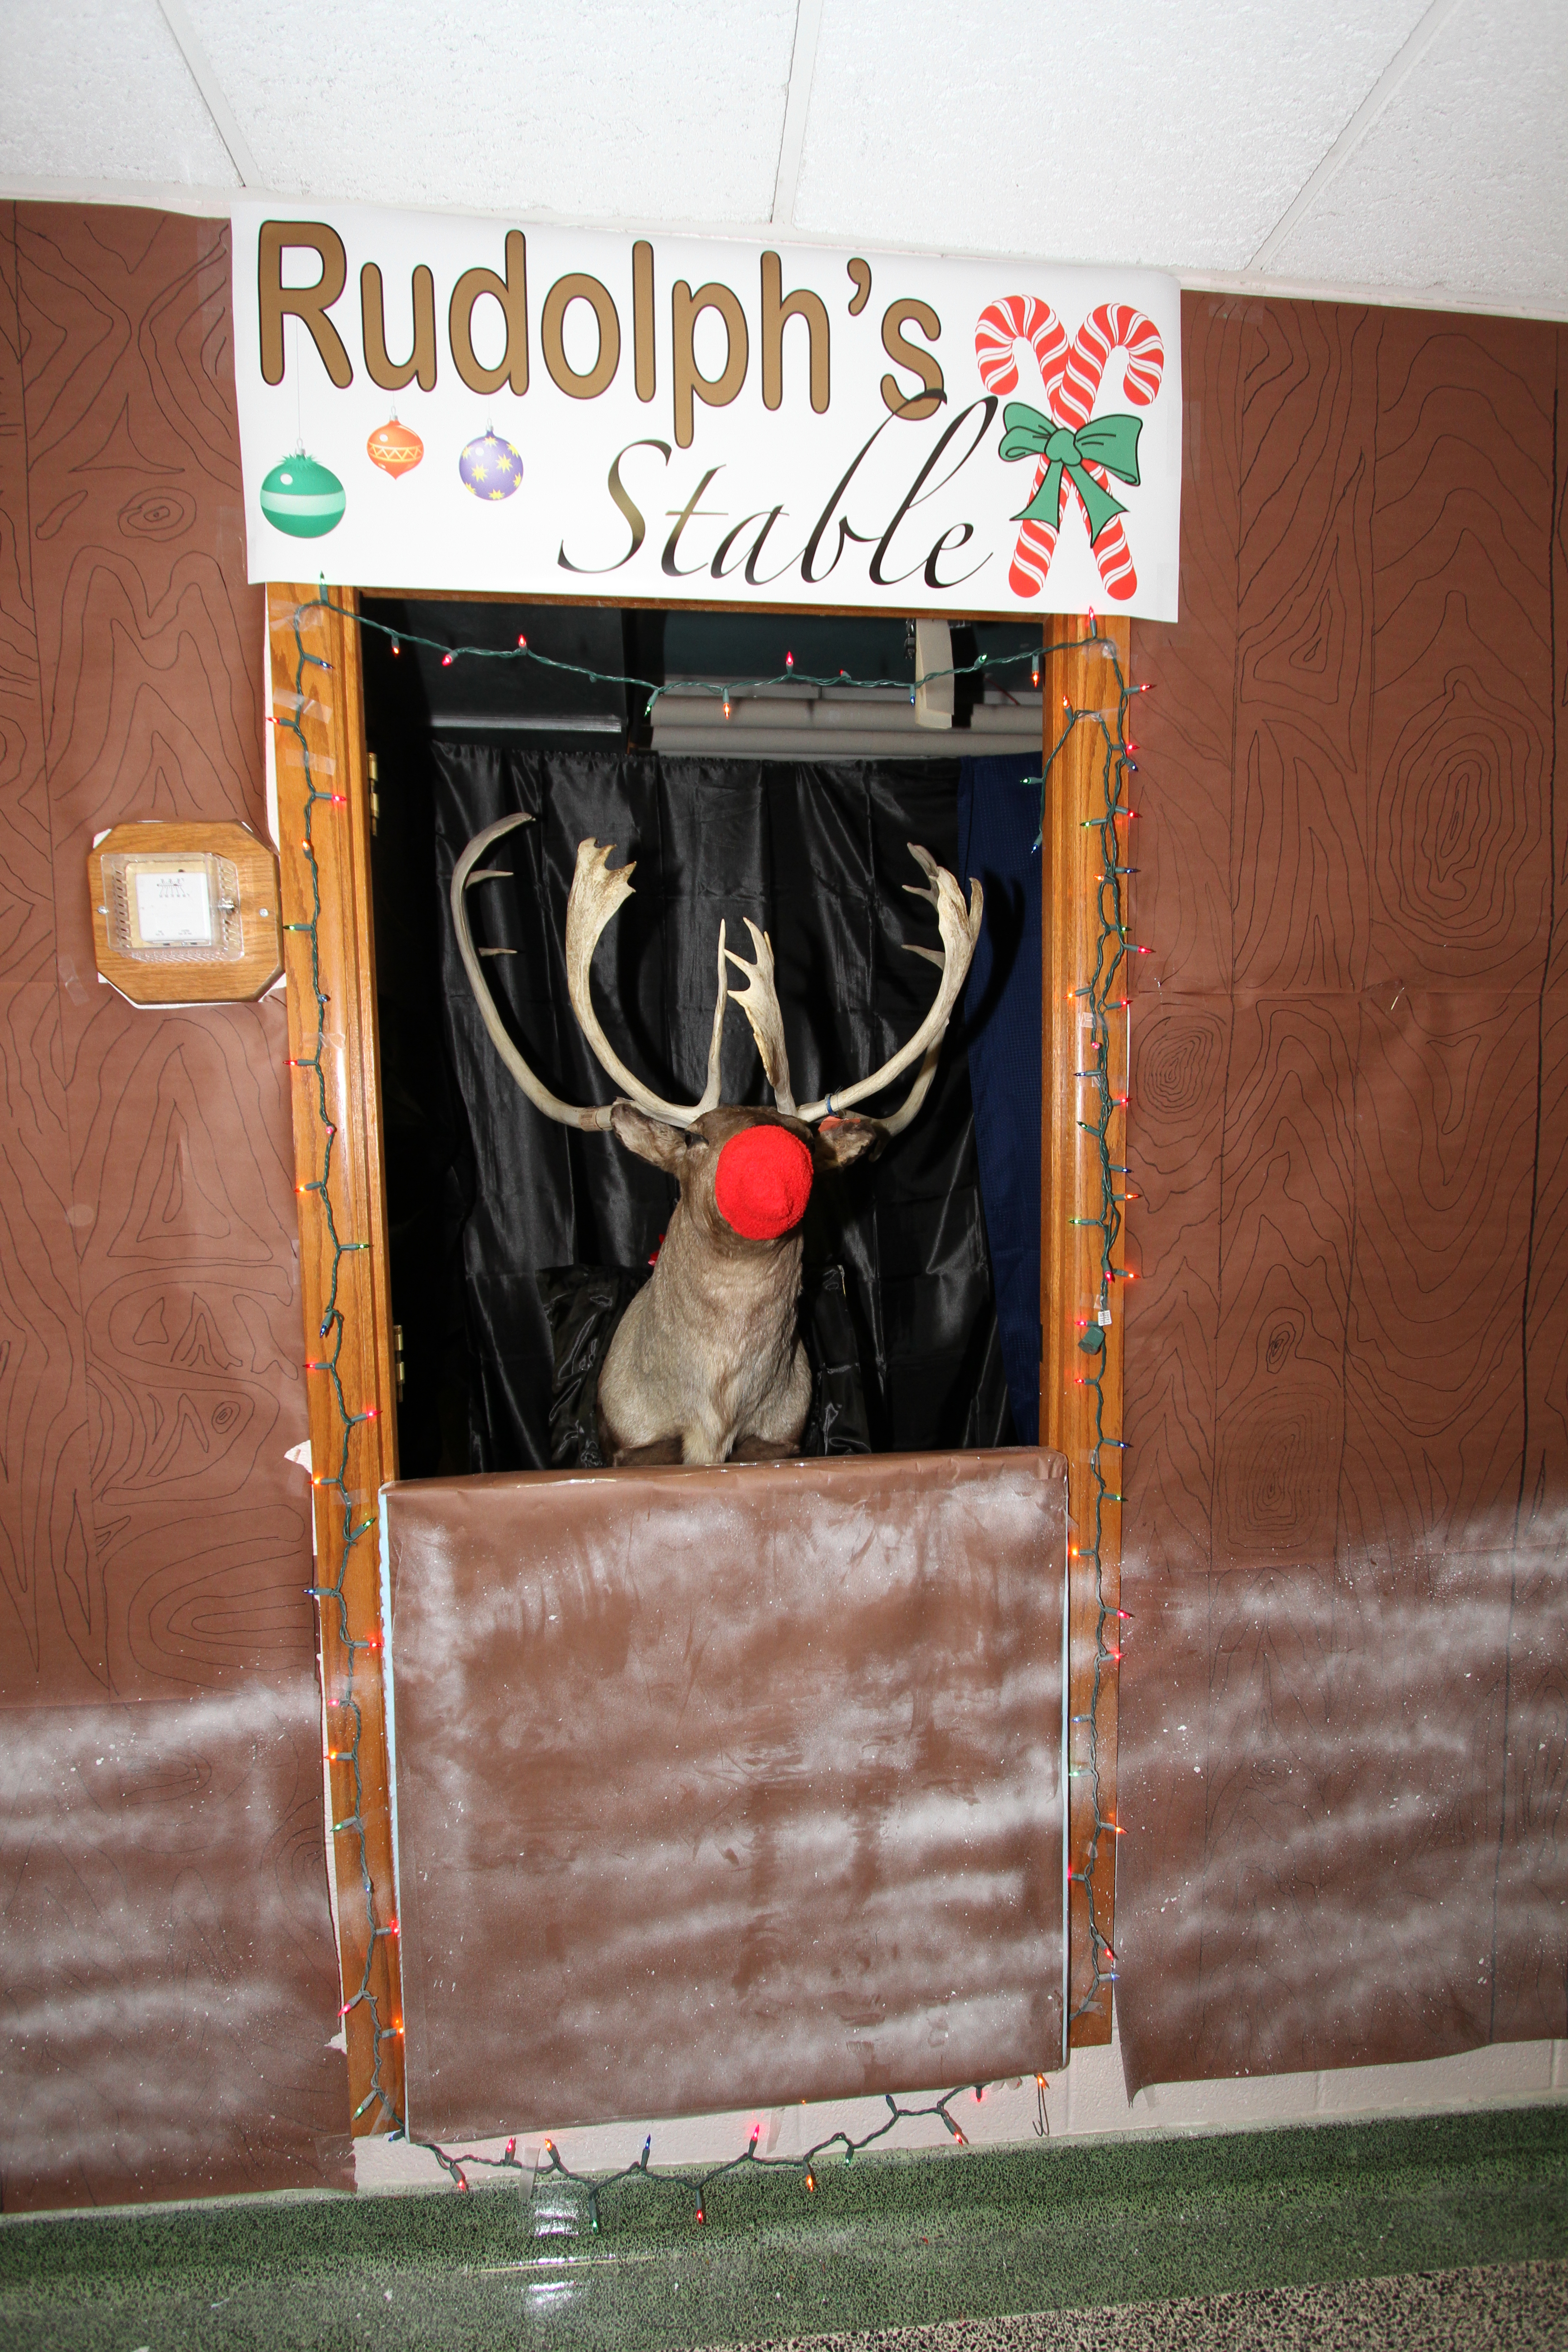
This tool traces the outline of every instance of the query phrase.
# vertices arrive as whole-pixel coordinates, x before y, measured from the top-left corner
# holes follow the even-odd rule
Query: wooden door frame
[[[370,875],[370,809],[360,639],[353,593],[268,584],[269,720],[274,732],[306,1374],[313,1487],[316,1596],[337,1925],[353,2133],[400,2131],[406,2114],[390,1773],[384,1687],[377,1496],[382,1485],[397,1475],[395,1393]]]
[[[370,872],[370,789],[356,590],[271,583],[267,601],[299,1206],[300,1276],[313,1478],[315,1569],[338,1930],[353,2126],[356,2135],[403,2129],[405,2106],[391,1779],[384,1701],[377,1495],[396,1474],[396,1401]],[[1077,1370],[1077,1327],[1089,1279],[1083,1212],[1090,1180],[1079,1119],[1079,991],[1093,940],[1099,837],[1088,828],[1099,781],[1091,730],[1074,729],[1051,761],[1062,709],[1103,703],[1106,664],[1078,644],[1043,662],[1044,799],[1041,1235],[1041,1440],[1068,1456],[1070,1520],[1087,1528],[1096,1483],[1092,1423]],[[1101,1507],[1099,1559],[1069,1576],[1069,1684],[1074,1724],[1068,1780],[1070,2042],[1075,2046],[1110,2041],[1115,1792],[1115,1612],[1120,1601],[1120,1501]],[[1106,1419],[1121,1425],[1121,1315],[1107,1333],[1101,1384]],[[1094,635],[1087,623],[1047,620],[1047,645]],[[1130,625],[1100,627],[1130,663]]]
[[[1113,2026],[1118,1664],[1121,1644],[1121,1475],[1100,1457],[1123,1461],[1123,1317],[1115,1282],[1103,1279],[1102,1181],[1095,1136],[1102,1100],[1109,1114],[1110,1150],[1126,1168],[1129,1026],[1120,1004],[1127,996],[1125,955],[1103,952],[1105,857],[1108,759],[1121,730],[1119,684],[1131,674],[1131,623],[1082,618],[1047,624],[1052,644],[1043,664],[1042,928],[1041,1339],[1040,1440],[1068,1457],[1069,1568],[1068,1643],[1068,2038],[1071,2047],[1109,2043]],[[1119,1206],[1113,1258],[1125,1269],[1126,1209]]]

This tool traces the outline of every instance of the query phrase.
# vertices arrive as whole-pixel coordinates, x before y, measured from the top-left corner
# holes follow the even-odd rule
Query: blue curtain
[[[985,919],[966,985],[965,1017],[980,1182],[994,1286],[997,1321],[1015,1427],[1019,1442],[1034,1445],[1038,1440],[1041,1059],[1042,859],[1033,845],[1039,825],[1039,755],[963,760],[959,797],[960,877],[979,878],[985,893]]]

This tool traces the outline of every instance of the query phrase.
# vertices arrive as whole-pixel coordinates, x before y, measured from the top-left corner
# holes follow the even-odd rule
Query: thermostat
[[[207,854],[111,852],[102,856],[104,909],[111,945],[117,954],[167,961],[171,950],[179,950],[178,960],[238,961],[243,956],[243,924],[239,909],[237,872],[230,861]]]
[[[97,841],[88,863],[98,964],[101,975],[132,1002],[144,1004],[236,1001],[257,997],[276,981],[282,965],[278,861],[269,846],[239,823],[188,824],[148,820],[118,825]]]

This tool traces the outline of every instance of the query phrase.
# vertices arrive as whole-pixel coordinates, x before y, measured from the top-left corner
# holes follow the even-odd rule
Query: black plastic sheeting
[[[467,1330],[468,1465],[476,1471],[549,1466],[553,1349],[539,1274],[573,1264],[618,1270],[647,1265],[677,1197],[671,1181],[604,1135],[561,1128],[538,1115],[500,1065],[463,973],[444,900],[456,858],[475,833],[513,810],[534,815],[486,860],[510,875],[469,890],[470,922],[498,1005],[534,1070],[565,1100],[605,1103],[616,1090],[590,1054],[568,1004],[563,950],[565,907],[579,840],[593,835],[637,862],[635,894],[611,922],[595,962],[595,1003],[620,1055],[663,1097],[694,1101],[704,1084],[721,916],[731,944],[749,955],[746,916],[771,932],[797,1099],[850,1082],[889,1057],[917,1026],[933,990],[933,970],[903,948],[937,943],[933,911],[901,887],[922,879],[906,847],[913,840],[959,869],[957,761],[800,764],[528,750],[437,737],[431,744],[439,970],[436,1013],[468,1149],[455,1150],[443,1193],[448,1214],[464,1191],[458,1241]],[[806,1224],[807,1266],[843,1265],[874,1451],[987,1446],[1014,1442],[982,1206],[963,1026],[955,1015],[932,1091],[917,1122],[874,1163],[816,1180]],[[723,1098],[767,1099],[749,1027],[733,1010],[724,1030]]]
[[[1042,859],[1036,847],[1040,814],[1039,759],[1015,755],[963,761],[958,798],[961,874],[980,877],[985,895],[985,919],[967,981],[964,1009],[981,1186],[984,1202],[1002,1348],[1016,1438],[1026,1445],[1037,1443],[1041,1347],[1040,1297]]]

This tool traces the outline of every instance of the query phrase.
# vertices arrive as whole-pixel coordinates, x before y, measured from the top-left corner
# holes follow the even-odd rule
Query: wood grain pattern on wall
[[[1377,690],[1372,710],[1371,770],[1375,788],[1371,876],[1373,922],[1368,980],[1416,992],[1540,987],[1550,946],[1552,877],[1549,824],[1552,647],[1550,613],[1555,330],[1391,312],[1379,319],[1375,500],[1373,522]]]
[[[1283,304],[1251,307],[1241,389],[1233,812],[1229,840],[1233,988],[1238,992],[1346,992],[1362,984],[1366,951],[1367,718],[1371,697],[1371,526],[1377,348],[1367,313],[1347,308]]]
[[[77,1198],[94,1213],[79,1233],[84,1320],[97,1424],[93,1488],[101,1567],[110,1600],[112,1686],[116,1696],[155,1695],[266,1675],[285,1682],[313,1673],[315,1638],[302,1586],[310,1578],[309,1480],[284,1454],[304,1436],[291,1157],[283,1157],[288,1130],[284,1005],[157,1015],[156,1030],[106,999],[79,1043],[71,1074]]]
[[[94,833],[134,817],[240,818],[265,833],[260,596],[246,585],[228,317],[226,226],[147,212],[22,205],[0,218],[0,1040],[6,1086],[0,1187],[6,1251],[0,1276],[1,1742],[24,1844],[8,1840],[1,1894],[8,1985],[13,2032],[46,2000],[47,2032],[24,2032],[8,2067],[5,2204],[342,2179],[347,2143],[343,2055],[330,2047],[340,1998],[319,1837],[321,1766],[307,1475],[283,1457],[306,1433],[284,1003],[137,1012],[96,980],[84,861]],[[54,1969],[39,1869],[65,1867],[80,1832],[73,1781],[34,1769],[38,1755],[85,1738],[106,1707],[129,1729],[140,1777],[93,1816],[95,1850],[118,1874],[119,1991],[111,1939],[86,1976]],[[180,1971],[226,1988],[202,2053],[206,2091],[179,2103],[148,2051]],[[174,1841],[203,1857],[192,1873],[137,1863],[137,1827],[166,1802],[155,1754],[190,1751]],[[50,2104],[60,2049],[91,2048],[67,2124]],[[280,1838],[289,1856],[290,1927],[260,1894]],[[232,1748],[254,1716],[268,1722],[267,1762],[245,1775]]]
[[[1189,297],[1183,310],[1189,420],[1180,624],[1136,631],[1138,667],[1163,688],[1141,719],[1147,789],[1137,925],[1155,951],[1136,974],[1132,1130],[1140,1202],[1126,1355],[1130,1497],[1123,1598],[1134,1612],[1122,1665],[1118,2005],[1130,2083],[1411,2058],[1568,2031],[1561,1920],[1568,1892],[1568,1676],[1563,1669],[1568,1490],[1568,991],[1560,984],[1564,833],[1553,773],[1564,688],[1562,342],[1558,331],[1512,322]]]
[[[1211,1206],[1219,1180],[1225,1074],[1229,1055],[1233,960],[1228,847],[1231,834],[1242,364],[1251,342],[1240,302],[1215,305],[1201,338],[1184,311],[1184,469],[1180,625],[1134,632],[1138,677],[1156,689],[1138,712],[1142,759],[1134,929],[1152,953],[1131,975],[1136,1212],[1129,1255],[1142,1275],[1158,1267],[1159,1281],[1136,1283],[1127,1311],[1137,1344],[1124,1360],[1126,1426],[1138,1429],[1136,1457],[1129,1456],[1140,1559],[1192,1573],[1208,1565],[1218,1346],[1219,1234]]]
[[[1237,992],[1233,1007],[1219,1143],[1220,1292],[1214,1439],[1212,1567],[1247,1570],[1333,1559],[1338,1504],[1337,1473],[1346,1438],[1342,1373],[1353,1217],[1353,1097],[1355,1010],[1353,1000],[1319,996],[1268,998]]]
[[[0,206],[0,827],[5,852],[0,862],[0,981],[53,981],[53,884],[38,656],[34,625],[21,333],[16,298],[16,255],[13,206]]]
[[[1134,973],[1131,984],[1156,999],[1174,990],[1188,997],[1229,992],[1233,968],[1229,861],[1237,636],[1237,585],[1241,488],[1240,409],[1244,354],[1254,341],[1244,322],[1243,304],[1216,304],[1203,337],[1194,338],[1189,310],[1184,310],[1184,415],[1180,623],[1172,628],[1140,628],[1133,638],[1139,678],[1158,689],[1138,710],[1138,738],[1152,753],[1142,768],[1144,808],[1137,836],[1139,938],[1154,950],[1146,973]]]
[[[1552,471],[1553,330],[1394,314],[1381,322],[1373,541],[1378,687],[1372,715],[1371,936],[1355,1329],[1347,1388],[1359,1438],[1345,1496],[1351,1540],[1487,1550],[1513,1541],[1523,1438],[1521,1325],[1538,1146],[1536,1128],[1541,992],[1552,944],[1550,549]]]
[[[34,623],[21,346],[12,207],[0,209],[0,1055],[4,1055],[5,1118],[0,1126],[0,1704],[37,1692],[43,1675],[61,1697],[100,1698],[108,1691],[107,1631],[92,1535],[90,1437],[78,1276],[70,1239],[73,1196],[54,956],[53,889],[42,699]]]
[[[214,226],[180,228],[159,214],[24,210],[19,236],[33,574],[47,742],[63,1062],[70,1107],[71,1215],[92,1408],[94,1553],[106,1594],[109,1689],[118,1697],[208,1686],[226,1675],[307,1671],[314,1641],[300,1587],[308,1579],[308,1486],[282,1456],[305,1435],[283,1003],[148,1016],[96,982],[84,861],[94,833],[133,816],[237,817],[266,832],[260,697],[261,598],[245,585],[237,461],[210,420],[228,384],[226,240]]]
[[[45,981],[0,984],[0,1053],[4,1065],[5,1118],[0,1125],[0,1706],[102,1699],[110,1691],[109,1626],[91,1494],[91,1448],[79,1282],[69,1221],[74,1198],[56,990]]]

